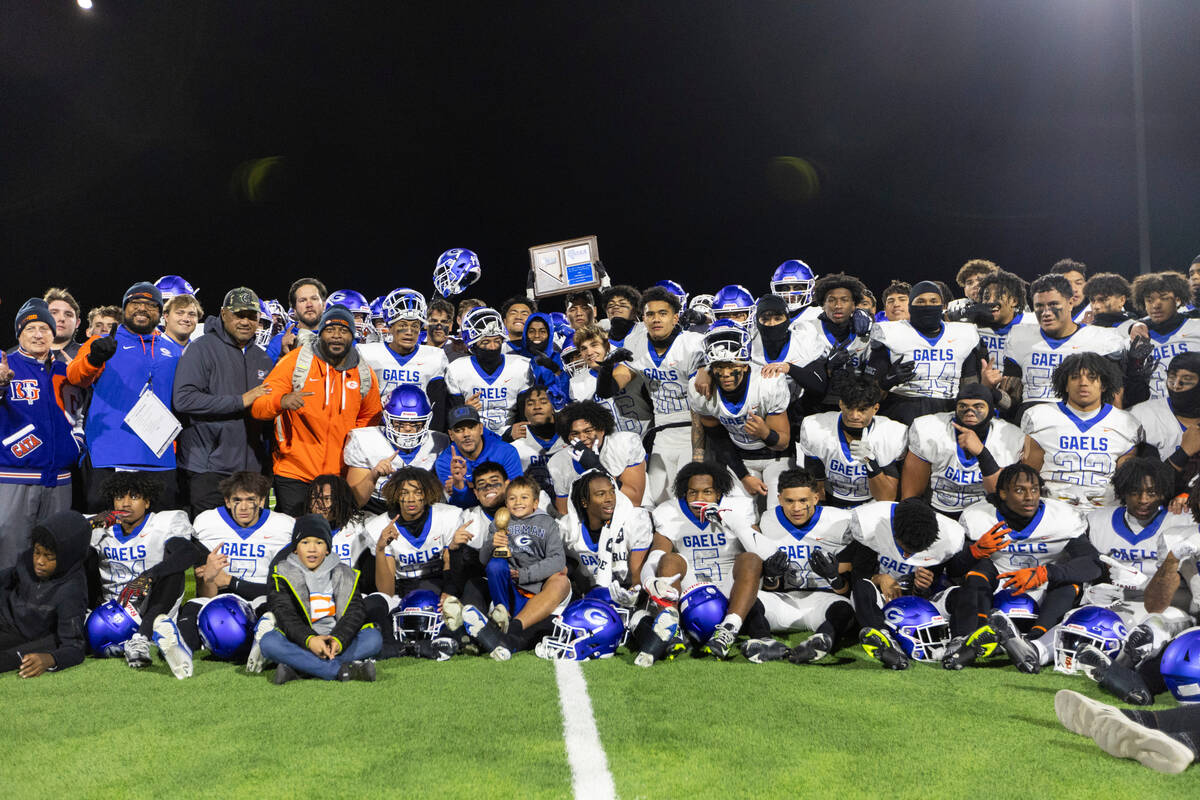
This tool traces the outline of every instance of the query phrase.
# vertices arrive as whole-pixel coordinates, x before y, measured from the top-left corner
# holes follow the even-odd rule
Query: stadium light
[[[78,6],[81,10],[86,11],[90,11],[94,8],[93,0],[76,0]]]

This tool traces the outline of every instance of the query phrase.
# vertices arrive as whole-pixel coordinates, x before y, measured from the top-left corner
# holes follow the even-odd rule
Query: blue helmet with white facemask
[[[789,311],[794,312],[812,303],[814,289],[817,276],[809,266],[802,261],[795,259],[791,259],[780,264],[773,274],[770,282],[771,292],[784,299]]]
[[[882,610],[885,621],[893,631],[904,653],[915,660],[930,661],[940,660],[951,638],[948,622],[929,600],[913,596],[901,596],[885,604]]]
[[[477,255],[470,250],[463,248],[453,248],[440,255],[433,271],[433,281],[435,289],[445,298],[460,294],[481,278],[481,266]]]

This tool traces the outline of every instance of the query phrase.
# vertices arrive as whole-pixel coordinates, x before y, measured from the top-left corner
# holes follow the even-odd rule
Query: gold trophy
[[[510,512],[506,507],[502,506],[495,513],[493,518],[496,528],[496,533],[503,533],[507,537],[508,532],[507,529],[510,519]],[[507,545],[503,545],[494,547],[492,557],[506,559],[510,557],[510,552]]]

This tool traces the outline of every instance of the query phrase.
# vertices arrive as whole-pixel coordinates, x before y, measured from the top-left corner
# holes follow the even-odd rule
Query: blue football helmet
[[[123,655],[123,644],[133,636],[138,630],[140,622],[115,601],[107,601],[99,606],[88,615],[85,624],[87,638],[91,650],[96,656],[118,657]]]
[[[1014,595],[1010,589],[1001,589],[994,594],[992,604],[994,609],[1003,612],[1023,632],[1027,632],[1027,630],[1037,618],[1039,613],[1039,605],[1027,594]]]
[[[746,288],[740,285],[729,285],[720,289],[713,297],[711,308],[712,314],[716,320],[729,319],[734,315],[745,314],[745,319],[739,324],[745,324],[752,318],[755,305],[755,298]]]
[[[1075,659],[1076,653],[1086,645],[1092,645],[1114,658],[1118,654],[1128,634],[1127,630],[1119,615],[1110,609],[1097,606],[1083,606],[1071,611],[1054,630],[1054,670],[1066,674],[1074,674],[1076,670]]]
[[[921,661],[935,661],[940,660],[951,638],[949,625],[947,621],[929,600],[913,596],[901,596],[885,604],[882,610],[884,618],[895,634],[902,651],[910,658]]]
[[[443,619],[439,609],[439,594],[431,590],[413,590],[406,594],[392,614],[395,637],[400,641],[431,640],[438,637],[443,628]]]
[[[326,310],[335,305],[342,305],[351,311],[354,316],[357,337],[359,341],[364,341],[372,327],[370,323],[371,307],[365,296],[355,290],[336,290],[329,295],[324,306]]]
[[[749,364],[751,360],[750,355],[751,336],[748,330],[732,320],[717,320],[704,335],[703,344],[703,351],[706,364],[710,365],[723,362]]]
[[[499,337],[503,340],[507,338],[507,333],[500,314],[496,310],[485,307],[476,307],[467,312],[462,321],[460,332],[463,343],[469,348],[478,344],[481,339],[491,337]]]
[[[274,319],[270,308],[267,302],[260,299],[259,304],[259,323],[254,336],[255,344],[265,349],[270,342],[274,334]]]
[[[553,632],[544,639],[539,653],[548,658],[579,661],[613,656],[624,637],[625,626],[616,609],[608,602],[589,596],[569,605],[562,614],[554,619]]]
[[[689,295],[678,282],[670,280],[660,280],[654,284],[654,286],[661,287],[677,297],[679,300],[681,310],[687,308]]]
[[[389,293],[382,303],[382,314],[385,324],[390,327],[393,323],[401,319],[416,320],[421,324],[422,328],[426,325],[428,312],[426,300],[420,292],[407,288],[398,288]]]
[[[1160,665],[1160,672],[1167,687],[1179,702],[1193,703],[1200,702],[1200,628],[1192,628],[1179,634],[1167,645],[1163,652]]]
[[[249,603],[239,596],[232,594],[222,594],[206,603],[197,616],[197,628],[205,647],[215,656],[224,660],[239,660],[248,654],[252,644],[256,616]]]
[[[160,290],[164,304],[170,299],[179,295],[194,295],[199,291],[179,275],[164,275],[155,281],[154,285]]]
[[[445,298],[460,294],[479,279],[481,275],[481,266],[477,255],[470,250],[462,248],[453,248],[440,255],[433,271],[433,281],[435,289]]]
[[[407,451],[419,447],[429,435],[429,427],[432,414],[431,405],[425,392],[416,384],[400,384],[392,392],[382,410],[382,418],[384,433],[387,439],[398,448]],[[420,425],[420,430],[412,432],[401,432],[398,427],[402,423],[414,422]]]
[[[789,312],[794,312],[810,304],[813,298],[813,291],[817,276],[808,265],[799,260],[791,259],[780,264],[773,274],[770,282],[771,292],[785,300]]]
[[[679,600],[680,625],[688,635],[698,646],[706,643],[716,628],[725,618],[728,608],[728,598],[712,583],[703,582],[690,587]]]
[[[379,296],[370,301],[370,319],[374,322],[378,323],[384,320],[383,306],[384,298],[383,296]]]

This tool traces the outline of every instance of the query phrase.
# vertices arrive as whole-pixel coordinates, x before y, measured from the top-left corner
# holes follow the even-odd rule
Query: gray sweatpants
[[[69,481],[57,487],[0,483],[0,569],[14,566],[22,552],[30,547],[32,528],[52,514],[70,509],[72,497],[71,485]]]

